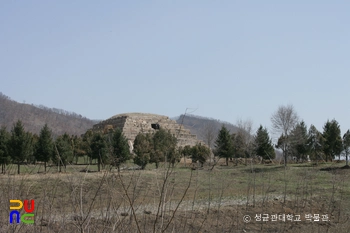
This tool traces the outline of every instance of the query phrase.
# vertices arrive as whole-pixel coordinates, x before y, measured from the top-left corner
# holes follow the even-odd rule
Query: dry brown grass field
[[[310,163],[290,164],[286,167],[278,164],[237,164],[230,162],[229,167],[219,163],[215,166],[206,165],[199,169],[191,169],[190,163],[178,163],[173,169],[164,164],[157,170],[151,165],[144,170],[132,170],[133,164],[128,164],[119,173],[115,169],[96,172],[96,166],[82,166],[74,165],[68,166],[66,172],[58,173],[56,167],[51,167],[45,175],[39,165],[22,165],[22,175],[16,175],[16,166],[10,167],[6,174],[0,175],[0,232],[339,232],[347,232],[350,227],[349,217],[350,211],[350,191],[349,178],[350,170],[342,168],[345,163],[322,163],[317,166]],[[35,199],[35,221],[33,225],[22,223],[9,224],[9,199]],[[260,215],[267,218],[259,220]],[[277,215],[278,220],[272,219]]]

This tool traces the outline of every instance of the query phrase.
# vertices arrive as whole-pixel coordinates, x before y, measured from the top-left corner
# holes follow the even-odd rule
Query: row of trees
[[[47,125],[43,127],[38,135],[25,131],[21,121],[17,121],[9,133],[4,126],[0,130],[0,163],[4,173],[6,164],[13,163],[18,164],[18,174],[20,170],[20,165],[25,162],[30,163],[43,162],[46,171],[47,162],[56,163],[61,172],[61,167],[71,163],[78,163],[78,158],[85,155],[89,158],[89,162],[96,159],[99,170],[107,164],[115,166],[119,169],[121,164],[132,158],[143,170],[148,163],[154,163],[157,169],[162,161],[172,165],[179,161],[181,157],[189,157],[194,162],[204,163],[211,155],[209,147],[199,144],[191,147],[177,148],[177,138],[168,131],[161,129],[152,134],[148,133],[140,133],[135,137],[133,154],[131,153],[128,142],[120,129],[103,134],[89,130],[81,137],[64,134],[54,138],[51,131]],[[311,159],[329,161],[342,154],[346,156],[347,164],[350,151],[350,133],[349,129],[342,137],[339,124],[336,120],[326,121],[321,134],[313,124],[308,130],[304,121],[300,121],[292,105],[280,107],[271,117],[273,128],[280,135],[276,145],[273,145],[267,129],[260,125],[254,136],[251,132],[252,126],[250,122],[238,122],[238,131],[232,135],[223,124],[216,138],[215,143],[214,155],[226,159],[226,165],[229,159],[238,158],[251,158],[256,155],[260,156],[264,159],[275,159],[275,148],[281,149],[286,166],[288,158],[293,158],[299,161],[305,161],[309,155]]]
[[[143,170],[148,163],[154,163],[157,169],[160,162],[166,162],[170,165],[174,166],[176,162],[180,161],[181,157],[187,157],[191,158],[193,163],[198,162],[203,166],[204,162],[209,158],[211,153],[210,149],[206,146],[199,143],[199,144],[192,146],[187,145],[184,147],[177,147],[177,140],[175,136],[170,133],[170,132],[163,129],[160,129],[153,134],[149,133],[139,133],[136,137],[134,143],[134,163],[139,165]]]
[[[349,129],[342,137],[339,123],[334,119],[325,123],[322,133],[318,131],[314,125],[311,125],[308,130],[304,121],[300,121],[292,105],[280,106],[276,112],[272,115],[271,119],[274,132],[280,134],[276,145],[273,144],[267,129],[260,126],[254,136],[251,135],[251,125],[243,122],[238,122],[239,131],[232,135],[223,125],[216,139],[214,153],[215,155],[226,159],[226,164],[228,164],[228,160],[234,158],[249,158],[257,155],[265,159],[275,159],[275,148],[282,150],[285,165],[287,165],[287,160],[291,158],[298,161],[305,161],[309,158],[316,161],[320,160],[329,161],[334,159],[338,156],[345,155],[348,166],[348,156],[350,152],[350,133]]]
[[[2,166],[2,173],[4,173],[6,165],[10,163],[14,163],[18,165],[18,175],[20,172],[20,165],[25,162],[30,163],[43,162],[46,171],[47,163],[51,162],[58,165],[60,172],[63,165],[66,169],[66,165],[75,162],[77,163],[80,156],[87,155],[91,161],[95,158],[98,162],[98,168],[100,171],[100,166],[109,163],[119,168],[120,164],[131,158],[127,140],[119,129],[107,135],[103,135],[97,132],[87,131],[82,137],[72,136],[65,134],[59,136],[54,139],[51,131],[47,125],[42,128],[39,135],[26,132],[21,121],[17,121],[13,126],[9,133],[4,126],[0,130],[0,163]]]
[[[224,125],[223,125],[216,139],[215,144],[214,154],[219,157],[226,159],[226,165],[228,165],[229,159],[238,158],[249,158],[253,156],[258,155],[265,159],[275,159],[275,151],[271,140],[267,130],[260,125],[254,137],[248,137],[246,131],[239,131],[235,134],[231,134]]]
[[[145,168],[148,163],[154,163],[157,169],[159,167],[159,163],[166,161],[173,165],[180,160],[180,152],[177,148],[177,140],[175,136],[170,133],[170,132],[163,129],[159,129],[154,134],[148,133],[139,133],[136,137],[134,143],[134,151],[135,155],[134,159],[134,163],[138,165],[143,169]]]
[[[339,123],[334,119],[326,122],[323,128],[323,132],[318,131],[314,125],[311,125],[308,130],[306,124],[302,121],[296,124],[289,134],[286,135],[282,134],[278,140],[277,147],[278,148],[282,149],[285,157],[285,163],[287,163],[287,158],[290,157],[294,158],[299,161],[305,161],[308,154],[311,159],[316,161],[320,160],[329,161],[335,159],[337,155],[340,158],[343,153],[346,157],[347,162],[348,161],[348,157],[350,145],[350,133],[349,129],[342,137]]]
[[[292,157],[300,161],[305,160],[307,155],[309,155],[311,159],[318,161],[319,160],[323,160],[327,161],[332,160],[338,155],[340,160],[341,154],[345,154],[348,166],[348,156],[350,148],[350,133],[349,129],[342,137],[339,123],[334,119],[325,123],[323,127],[323,132],[318,131],[314,125],[311,125],[308,131],[306,125],[303,121],[299,121],[298,115],[291,104],[286,106],[280,106],[276,112],[271,116],[272,125],[275,132],[280,134],[276,147],[282,150],[284,158],[285,165],[287,165],[287,159]]]
[[[78,163],[78,158],[86,155],[89,159],[90,164],[93,160],[97,161],[98,171],[106,165],[112,165],[120,169],[120,165],[132,158],[137,165],[144,169],[147,164],[152,163],[158,168],[160,163],[165,161],[174,166],[175,163],[180,161],[181,156],[187,156],[191,157],[193,161],[199,161],[202,165],[210,155],[210,148],[199,144],[192,147],[178,148],[176,137],[164,129],[157,130],[153,135],[149,133],[145,134],[141,133],[135,137],[133,155],[130,151],[128,141],[120,129],[116,129],[105,134],[88,130],[82,137],[72,136],[66,134],[53,138],[50,128],[46,124],[41,130],[39,135],[26,132],[21,121],[17,121],[9,133],[4,126],[0,131],[0,163],[2,166],[2,171],[4,174],[6,165],[10,163],[14,163],[18,165],[18,175],[20,172],[20,165],[24,163],[30,163],[43,162],[45,171],[49,162],[57,165],[60,172],[62,165],[65,169],[67,164]]]

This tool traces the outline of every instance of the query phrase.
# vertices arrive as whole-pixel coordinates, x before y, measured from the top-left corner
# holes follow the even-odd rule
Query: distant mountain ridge
[[[178,124],[183,124],[186,128],[190,130],[192,134],[195,134],[199,140],[201,140],[206,143],[207,143],[207,136],[208,130],[212,131],[214,135],[214,141],[223,124],[231,133],[235,133],[238,131],[238,127],[228,122],[219,120],[212,118],[194,115],[190,114],[186,114],[186,115],[183,114],[177,117],[173,117],[173,119],[177,121]]]
[[[0,126],[6,126],[7,130],[11,130],[12,126],[17,120],[21,120],[24,125],[25,129],[30,132],[38,134],[46,122],[51,129],[54,135],[60,135],[66,133],[73,135],[80,135],[84,133],[99,121],[91,120],[78,114],[55,108],[49,108],[42,105],[37,106],[32,104],[25,104],[19,103],[13,100],[9,97],[5,95],[0,92]]]
[[[14,100],[0,92],[0,126],[6,126],[7,130],[11,130],[14,124],[17,120],[21,120],[26,130],[38,134],[46,122],[55,136],[66,133],[73,135],[82,135],[101,120],[92,120],[73,112],[69,112],[65,110],[54,108],[49,108],[43,105],[39,105],[20,103]],[[215,136],[224,124],[231,133],[237,132],[238,128],[234,125],[228,122],[223,121],[207,117],[205,117],[189,114],[188,114],[170,118],[191,131],[191,133],[197,135],[198,139],[206,143],[206,131],[209,127]]]

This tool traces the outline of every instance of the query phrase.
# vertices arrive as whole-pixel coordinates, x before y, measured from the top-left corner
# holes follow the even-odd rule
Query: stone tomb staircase
[[[133,145],[135,137],[141,132],[146,133],[154,133],[155,129],[150,125],[155,123],[159,124],[161,128],[168,130],[177,137],[178,141],[178,146],[182,146],[188,145],[192,146],[198,143],[204,144],[202,141],[198,140],[196,135],[191,134],[190,130],[186,129],[185,127],[178,124],[173,120],[166,116],[158,115],[154,114],[138,113],[127,113],[123,114],[119,114],[112,117],[93,126],[93,131],[98,131],[106,133],[110,130],[118,128],[122,129],[124,134]]]

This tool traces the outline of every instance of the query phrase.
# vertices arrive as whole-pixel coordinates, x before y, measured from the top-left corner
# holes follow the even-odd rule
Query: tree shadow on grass
[[[272,166],[260,167],[256,167],[252,169],[253,168],[245,169],[245,172],[249,173],[253,173],[253,172],[257,173],[270,172],[277,172],[285,169],[286,168],[282,165],[283,166]],[[288,165],[287,168],[288,170]]]
[[[82,172],[87,173],[85,172],[90,173],[97,173],[98,171],[91,170],[87,169],[83,169],[78,172]]]
[[[324,171],[333,171],[346,169],[350,169],[350,166],[348,165],[346,165],[341,167],[337,167],[333,166],[335,167],[330,167],[322,168],[319,170]]]

